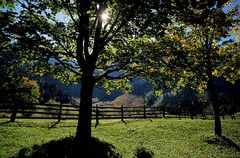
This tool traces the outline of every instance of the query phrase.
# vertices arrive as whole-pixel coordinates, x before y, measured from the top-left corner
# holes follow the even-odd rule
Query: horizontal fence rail
[[[57,119],[59,123],[60,120],[69,119],[77,119],[79,112],[79,106],[75,106],[70,104],[49,104],[27,103],[0,103],[0,118],[4,118],[19,119],[17,118],[26,119]],[[120,119],[123,121],[124,119],[141,118],[192,118],[213,119],[213,113],[211,112],[190,116],[190,114],[183,113],[175,114],[170,114],[162,110],[158,107],[148,107],[144,106],[140,107],[130,107],[122,105],[123,106],[102,105],[94,104],[92,107],[92,119],[96,119],[96,125],[98,124],[100,119]],[[232,119],[235,119],[234,115],[230,115]],[[223,120],[225,115],[222,114]]]

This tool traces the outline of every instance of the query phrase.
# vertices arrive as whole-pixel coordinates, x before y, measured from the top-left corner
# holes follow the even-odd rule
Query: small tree
[[[233,82],[239,79],[240,74],[239,71],[240,58],[239,49],[239,23],[238,5],[235,6],[228,10],[224,7],[233,1],[225,0],[227,1],[193,1],[186,5],[184,12],[176,10],[177,14],[175,18],[176,23],[167,31],[167,35],[159,42],[162,47],[162,51],[165,57],[160,56],[160,63],[155,65],[160,69],[152,74],[152,82],[159,86],[162,81],[170,88],[183,87],[187,85],[201,91],[207,89],[210,95],[210,100],[213,107],[215,122],[215,133],[218,137],[222,135],[222,131],[220,117],[218,98],[214,82],[216,78],[223,77]],[[236,39],[233,40],[230,36],[235,33]],[[160,43],[166,43],[165,47]],[[177,2],[175,6],[179,6]]]
[[[13,103],[13,107],[6,107],[9,108],[14,111],[13,112],[11,116],[11,122],[14,122],[16,117],[16,114],[19,109],[25,110],[30,109],[34,108],[33,107],[31,103],[38,103],[40,96],[39,88],[37,82],[33,80],[31,80],[26,77],[20,77],[16,79],[13,79],[9,82],[5,83],[0,86],[1,98],[1,102],[9,104]]]
[[[2,100],[3,102],[7,102],[26,103],[38,103],[39,101],[40,96],[39,87],[36,81],[34,80],[30,80],[29,78],[25,77],[20,77],[16,79],[12,79],[10,82],[5,83],[1,85],[1,94]]]

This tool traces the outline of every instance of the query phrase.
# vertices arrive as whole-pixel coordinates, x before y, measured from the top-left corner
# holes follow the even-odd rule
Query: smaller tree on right
[[[240,64],[239,19],[239,14],[238,5],[230,0],[220,1],[191,1],[183,7],[179,0],[176,2],[176,16],[174,17],[175,23],[167,30],[164,38],[159,41],[159,45],[166,44],[161,49],[157,49],[153,56],[155,60],[158,53],[165,54],[159,60],[158,68],[150,76],[151,80],[156,86],[159,83],[164,84],[171,88],[178,88],[186,86],[189,86],[200,91],[208,90],[210,96],[210,100],[214,111],[215,127],[215,135],[220,136],[222,135],[222,131],[218,99],[215,82],[216,78],[223,77],[227,80],[233,83],[240,77]],[[164,78],[164,82],[158,82],[163,78]],[[179,5],[181,8],[177,8]]]

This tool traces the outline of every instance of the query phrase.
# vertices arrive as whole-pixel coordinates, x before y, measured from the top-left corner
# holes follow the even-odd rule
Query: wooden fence
[[[26,103],[21,105],[16,103],[7,103],[3,104],[0,104],[0,118],[10,118],[13,113],[16,114],[16,118],[21,118],[25,119],[29,118],[36,119],[59,119],[57,118],[64,119],[77,119],[78,117],[79,110],[79,106],[75,106],[68,104],[26,104]],[[108,105],[106,106],[99,106],[98,104],[94,104],[92,108],[92,118],[95,119],[112,119],[135,118],[158,117],[162,117],[162,112],[159,108],[155,108],[137,107],[129,107],[123,106],[117,107]]]
[[[0,118],[11,118],[12,121],[18,118],[25,119],[55,119],[59,122],[63,119],[77,119],[79,111],[79,106],[75,106],[68,104],[32,104],[23,103],[25,104],[11,103],[2,103],[0,106]],[[123,105],[119,107],[109,105],[105,106],[95,104],[92,108],[92,119],[96,119],[96,124],[98,124],[100,119],[122,119],[120,120],[135,118],[163,118],[161,117],[168,118],[189,118],[192,116],[185,114],[179,114],[175,115],[166,113],[163,111],[161,111],[159,107],[152,107],[150,108],[145,106],[141,107],[127,107]],[[197,118],[201,118],[205,119],[211,117],[209,118],[213,118],[213,113],[206,113],[199,115],[193,117]]]

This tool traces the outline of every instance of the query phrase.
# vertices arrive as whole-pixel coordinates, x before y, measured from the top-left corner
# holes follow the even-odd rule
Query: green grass
[[[148,119],[126,120],[126,124],[118,120],[100,120],[100,125],[96,128],[94,128],[94,124],[92,130],[93,136],[98,138],[113,145],[122,156],[128,158],[134,157],[137,149],[142,148],[152,151],[155,157],[194,157],[198,158],[213,157],[219,158],[232,157],[240,157],[240,151],[238,147],[240,147],[240,118],[238,115],[236,120],[230,120],[229,118],[222,120],[223,134],[226,139],[219,139],[213,136],[214,122],[211,120],[169,119]],[[20,149],[27,147],[29,148],[36,144],[40,145],[48,142],[52,140],[59,140],[74,135],[76,130],[77,121],[63,121],[55,126],[54,128],[50,128],[55,122],[55,120],[17,120],[16,123],[1,124],[8,120],[0,119],[0,158],[4,158],[16,155]]]

